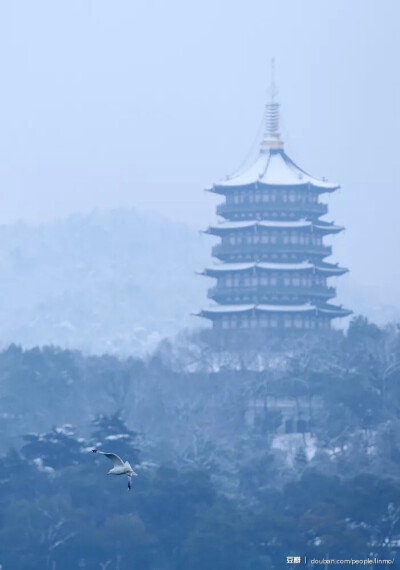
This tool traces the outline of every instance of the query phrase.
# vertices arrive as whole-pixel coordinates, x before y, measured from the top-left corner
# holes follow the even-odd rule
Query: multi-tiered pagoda
[[[204,269],[203,274],[216,279],[216,285],[209,290],[208,295],[214,304],[200,312],[200,316],[211,319],[214,329],[328,329],[333,318],[348,316],[352,312],[330,303],[336,292],[335,288],[328,285],[328,277],[344,274],[348,270],[323,260],[332,254],[331,246],[324,244],[324,236],[342,231],[342,227],[319,219],[327,213],[327,205],[319,201],[320,194],[334,192],[339,185],[313,177],[294,163],[285,152],[279,132],[279,104],[273,100],[266,106],[265,132],[258,156],[251,166],[240,173],[219,182],[207,189],[224,197],[226,201],[217,207],[217,214],[223,218],[221,222],[208,228],[207,233],[220,237],[222,241],[211,250],[220,263]]]

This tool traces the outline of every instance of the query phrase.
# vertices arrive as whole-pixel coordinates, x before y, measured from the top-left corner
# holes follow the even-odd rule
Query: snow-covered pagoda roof
[[[340,188],[338,184],[329,182],[324,179],[319,179],[309,174],[292,161],[282,148],[262,148],[253,164],[241,171],[220,181],[206,190],[224,194],[229,190],[233,188],[244,187],[249,187],[255,185],[270,187],[294,187],[309,186],[320,192],[330,192]]]
[[[221,305],[211,306],[202,310],[201,311],[198,316],[214,319],[226,314],[250,313],[254,311],[258,313],[296,313],[325,314],[332,318],[346,316],[352,313],[351,311],[332,305],[318,306],[308,303],[300,305],[274,305],[258,304],[236,305]]]
[[[241,229],[245,229],[255,227],[267,228],[292,229],[312,228],[324,233],[337,233],[343,230],[345,228],[323,221],[314,221],[304,220],[286,221],[264,220],[251,220],[247,221],[233,221],[225,222],[215,225],[210,226],[206,231],[206,233],[217,235],[221,235],[229,231],[233,231]]]
[[[320,273],[324,273],[332,275],[340,275],[346,273],[348,269],[333,264],[320,262],[318,265],[306,261],[299,263],[287,263],[265,262],[253,262],[225,263],[208,267],[201,274],[213,277],[217,277],[225,273],[245,271],[255,268],[263,270],[290,271],[315,271]]]

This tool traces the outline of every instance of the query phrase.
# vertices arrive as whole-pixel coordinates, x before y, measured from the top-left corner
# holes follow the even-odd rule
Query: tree
[[[30,434],[23,436],[23,440],[26,442],[22,448],[22,453],[27,459],[34,460],[38,460],[39,466],[49,467],[55,469],[78,463],[82,461],[82,450],[84,446],[84,440],[76,438],[74,428],[69,425],[65,426],[54,428],[48,433],[42,434]]]
[[[136,445],[136,440],[138,436],[137,432],[128,428],[122,418],[120,410],[110,415],[97,415],[92,422],[93,430],[91,436],[92,445],[106,451],[110,451],[121,456],[122,459],[127,460],[134,464],[139,464],[139,451]]]

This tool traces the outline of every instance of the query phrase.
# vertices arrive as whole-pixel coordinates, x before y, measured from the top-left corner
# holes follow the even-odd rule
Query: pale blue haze
[[[81,0],[4,0],[0,6],[0,63],[2,87],[0,97],[0,223],[23,220],[35,223],[49,221],[72,213],[106,208],[131,207],[185,223],[198,231],[214,220],[215,198],[201,192],[204,187],[237,168],[247,154],[260,125],[268,85],[270,57],[276,57],[279,98],[282,104],[283,138],[290,156],[312,173],[341,183],[342,189],[329,197],[330,218],[348,229],[334,240],[334,259],[352,270],[338,282],[339,302],[381,321],[400,315],[398,288],[400,273],[398,246],[400,242],[398,165],[399,147],[399,4],[394,0],[379,3],[367,0],[326,2],[321,0],[232,2],[227,0],[194,2],[175,1]]]

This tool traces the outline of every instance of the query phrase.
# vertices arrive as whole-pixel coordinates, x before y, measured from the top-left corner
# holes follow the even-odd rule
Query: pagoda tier
[[[199,315],[212,320],[214,327],[218,329],[256,329],[260,328],[279,329],[329,329],[331,318],[347,316],[350,311],[331,305],[317,306],[312,304],[294,305],[236,304],[238,305],[225,305],[217,307],[210,307],[201,311]]]
[[[343,228],[324,222],[315,223],[305,220],[283,222],[269,221],[264,221],[229,222],[209,227],[206,233],[221,236],[221,243],[212,248],[213,256],[225,261],[258,260],[287,260],[300,261],[306,257],[310,259],[320,259],[331,254],[331,247],[323,244],[322,235],[340,232]]]
[[[221,263],[205,269],[202,274],[216,279],[216,285],[209,289],[208,296],[215,304],[199,312],[200,316],[210,319],[215,329],[306,329],[329,328],[332,319],[349,315],[351,311],[327,303],[336,295],[336,289],[327,283],[329,277],[342,275],[348,270],[322,260],[333,252],[323,241],[325,235],[339,233],[343,228],[318,218],[327,213],[327,205],[319,203],[319,194],[336,190],[338,185],[312,176],[295,164],[285,153],[278,131],[277,102],[267,104],[266,132],[258,157],[249,168],[214,185],[207,190],[223,195],[226,201],[217,207],[217,213],[225,220],[208,228],[206,233],[219,237],[221,242],[212,248],[212,253]]]

